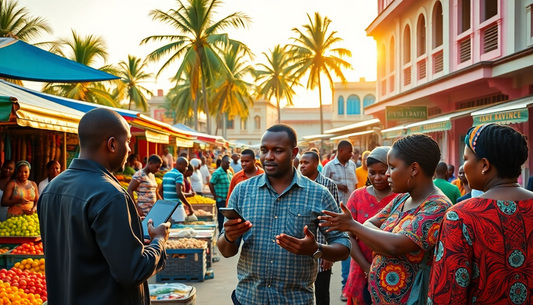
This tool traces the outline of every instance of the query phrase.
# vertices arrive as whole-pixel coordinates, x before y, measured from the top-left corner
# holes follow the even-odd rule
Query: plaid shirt
[[[295,255],[279,246],[276,242],[276,236],[283,233],[299,238],[304,238],[304,226],[308,225],[309,230],[316,235],[318,228],[324,234],[328,243],[339,243],[351,249],[351,244],[346,233],[336,232],[325,233],[325,228],[319,227],[317,217],[322,215],[322,210],[326,210],[340,212],[339,208],[333,197],[326,188],[304,177],[296,170],[291,184],[282,194],[278,194],[271,186],[265,174],[251,178],[237,185],[229,199],[228,207],[234,208],[247,220],[253,224],[252,228],[236,241],[237,245],[243,243],[237,270],[239,282],[236,289],[236,296],[240,303],[249,305],[262,304],[313,304],[314,295],[313,290],[318,268],[317,261],[310,256]]]
[[[335,182],[330,179],[323,176],[322,174],[318,173],[318,175],[314,181],[315,182],[327,188],[332,195],[339,207],[340,207],[338,189],[335,183]],[[316,235],[317,242],[321,244],[326,244],[326,240],[324,235],[320,232]],[[319,261],[319,268],[318,272],[320,272],[324,271],[321,266],[321,258]]]
[[[357,181],[356,172],[356,165],[351,159],[344,165],[336,158],[325,165],[322,173],[325,177],[329,178],[335,182],[335,183],[344,185],[348,187],[348,192],[346,193],[339,190],[339,197],[340,201],[346,205],[351,194],[356,188]]]
[[[230,182],[233,176],[229,170],[228,171],[224,171],[222,167],[219,167],[212,175],[210,182],[211,183],[213,184],[215,192],[217,197],[214,199],[217,201],[225,201],[229,190]],[[223,198],[223,199],[218,198],[219,196]]]

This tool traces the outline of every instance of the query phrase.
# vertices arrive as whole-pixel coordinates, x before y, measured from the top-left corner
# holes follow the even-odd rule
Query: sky
[[[247,29],[231,29],[227,31],[230,38],[239,40],[247,44],[255,55],[253,62],[265,62],[263,52],[267,52],[277,44],[289,44],[295,35],[291,30],[308,23],[307,14],[318,12],[332,20],[330,30],[336,31],[344,41],[335,46],[348,49],[352,52],[352,58],[344,58],[353,65],[353,69],[343,71],[348,81],[358,81],[361,76],[369,80],[376,80],[376,48],[374,38],[366,36],[365,29],[377,15],[377,0],[226,0],[217,10],[217,20],[237,11],[247,14],[253,21]],[[82,35],[94,35],[103,37],[109,52],[107,64],[114,64],[127,59],[128,54],[144,58],[150,52],[163,45],[163,43],[150,43],[146,45],[139,45],[141,40],[151,35],[176,34],[170,26],[152,20],[148,13],[156,8],[165,11],[177,7],[175,0],[93,0],[89,1],[75,0],[19,0],[19,4],[28,8],[31,15],[44,17],[55,32],[51,36],[47,34],[31,42],[52,41],[60,38],[71,37],[72,30]],[[165,94],[173,86],[169,79],[178,69],[180,62],[176,61],[170,68],[162,72],[158,78],[144,84],[149,89],[156,93],[157,89],[163,89]],[[311,91],[304,88],[296,88],[295,107],[317,107],[319,103],[318,90]],[[331,92],[326,84],[322,94],[324,104],[331,104]],[[148,72],[157,73],[164,62],[155,62],[148,65]],[[41,84],[25,82],[27,86],[37,89],[41,89]]]

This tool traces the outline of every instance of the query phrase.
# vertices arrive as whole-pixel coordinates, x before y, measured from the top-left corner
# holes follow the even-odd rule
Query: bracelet
[[[237,241],[233,241],[233,242],[228,239],[226,233],[224,233],[224,237],[225,239],[228,243],[232,243],[232,244],[236,242]]]

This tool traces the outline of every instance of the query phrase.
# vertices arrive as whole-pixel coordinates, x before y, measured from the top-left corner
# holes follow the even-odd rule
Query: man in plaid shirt
[[[232,174],[228,170],[230,166],[230,159],[227,155],[222,158],[221,166],[213,173],[209,183],[209,187],[213,196],[216,201],[217,210],[226,207],[226,199],[229,191],[230,183],[232,179]],[[218,222],[218,227],[220,233],[223,227],[223,223],[224,217],[219,211],[217,216]]]
[[[318,170],[318,166],[320,162],[319,156],[315,151],[310,151],[303,154],[300,161],[300,170],[303,175],[315,182],[326,187],[333,196],[338,205],[339,204],[338,191],[336,184],[330,179],[323,176]],[[316,281],[315,282],[315,289],[316,305],[330,305],[330,294],[329,290],[331,277],[331,268],[333,263],[327,260],[319,259],[319,269]],[[325,244],[326,242],[324,235],[319,232],[316,237],[318,243]]]
[[[331,261],[343,260],[349,257],[351,245],[346,234],[338,231],[327,232],[323,227],[318,227],[318,218],[324,210],[340,211],[337,202],[326,188],[302,176],[293,166],[293,161],[298,152],[296,145],[296,134],[293,129],[286,125],[279,124],[271,127],[264,133],[261,141],[260,158],[266,174],[251,178],[237,185],[230,197],[228,207],[233,208],[246,220],[234,219],[226,220],[217,244],[221,254],[227,258],[237,254],[242,243],[242,248],[238,265],[238,285],[232,296],[234,304],[258,305],[267,304],[297,304],[312,305],[314,300],[314,284],[318,270],[318,259],[322,258]],[[318,229],[324,235],[327,243],[323,245],[316,242],[315,237]]]
[[[339,143],[336,158],[324,166],[322,174],[336,183],[339,191],[339,200],[346,205],[350,196],[356,188],[357,182],[358,182],[356,174],[356,164],[351,159],[353,155],[353,146],[349,141],[344,140]],[[349,275],[351,260],[350,258],[342,262],[342,290],[344,290]],[[341,300],[343,301],[347,301],[347,299],[342,293]]]

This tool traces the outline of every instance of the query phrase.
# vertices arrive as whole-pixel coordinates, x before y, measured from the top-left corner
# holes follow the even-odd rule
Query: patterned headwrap
[[[485,151],[483,143],[480,140],[480,136],[482,132],[487,126],[491,125],[493,124],[483,124],[478,126],[469,129],[465,138],[465,143],[478,157],[483,158],[488,158],[489,154]]]
[[[24,160],[17,162],[15,169],[15,173],[17,173],[19,168],[22,166],[27,166],[31,171],[31,166],[29,162]]]

